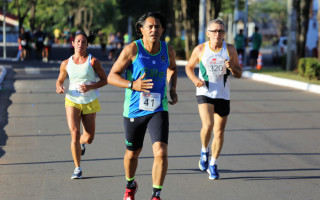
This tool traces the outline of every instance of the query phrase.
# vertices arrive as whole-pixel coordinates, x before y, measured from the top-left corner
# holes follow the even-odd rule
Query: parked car
[[[280,63],[281,59],[287,52],[287,36],[283,36],[278,39],[279,40],[274,41],[272,48],[272,57],[273,63]],[[296,45],[294,42],[292,45],[292,50],[296,51]]]

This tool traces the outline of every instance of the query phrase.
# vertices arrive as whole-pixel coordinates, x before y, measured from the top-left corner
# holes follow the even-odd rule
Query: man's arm
[[[167,78],[169,85],[169,89],[171,101],[168,102],[172,105],[173,105],[177,103],[178,101],[178,97],[176,93],[177,77],[177,68],[175,60],[175,53],[174,49],[170,46],[168,46],[168,50],[169,56],[170,65],[167,70]]]
[[[229,53],[230,59],[230,60],[225,62],[226,66],[231,72],[233,76],[237,78],[241,78],[242,74],[242,68],[240,66],[237,53],[235,47],[233,45],[229,44],[227,44],[227,48]]]
[[[203,44],[201,44],[194,48],[194,49],[188,62],[188,63],[185,68],[186,73],[190,80],[194,83],[196,87],[200,87],[204,85],[206,85],[205,84],[204,80],[200,80],[195,74],[194,70],[197,64],[198,64],[203,51]]]
[[[130,65],[133,61],[134,60],[137,53],[137,47],[136,45],[133,41],[132,43],[128,45],[124,48],[116,62],[114,64],[109,74],[107,79],[108,83],[109,83],[116,86],[124,88],[128,88],[128,83],[129,85],[130,81],[123,78],[121,76],[124,72]],[[150,91],[146,89],[151,89],[153,86],[152,79],[142,80],[145,76],[145,74],[142,75],[142,76],[133,82],[133,84],[132,89],[135,90],[139,91],[150,92]]]

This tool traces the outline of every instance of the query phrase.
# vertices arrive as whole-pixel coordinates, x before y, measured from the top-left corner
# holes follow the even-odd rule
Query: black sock
[[[153,188],[152,197],[152,198],[155,197],[159,197],[160,198],[161,189],[155,188]]]
[[[126,188],[127,187],[129,189],[134,189],[135,187],[135,183],[134,179],[130,181],[127,180]]]

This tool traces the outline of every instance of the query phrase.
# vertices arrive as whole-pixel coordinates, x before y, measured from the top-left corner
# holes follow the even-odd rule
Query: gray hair
[[[208,22],[206,30],[208,30],[208,28],[209,28],[211,24],[219,24],[224,26],[225,28],[225,25],[222,19],[218,18],[217,19],[211,20]]]

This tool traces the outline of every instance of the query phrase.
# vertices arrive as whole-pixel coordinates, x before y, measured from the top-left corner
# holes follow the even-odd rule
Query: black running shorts
[[[196,96],[198,104],[209,103],[214,105],[214,112],[218,114],[218,115],[222,117],[227,116],[229,115],[230,111],[230,100],[220,99],[213,99],[203,95],[199,95],[201,96]]]
[[[168,144],[169,124],[169,117],[167,111],[157,112],[152,114],[140,117],[134,118],[130,118],[124,117],[124,123],[126,143],[127,150],[133,151],[137,150],[143,147],[143,143],[145,134],[147,129],[148,129],[151,138],[152,144],[156,142],[162,142]]]

